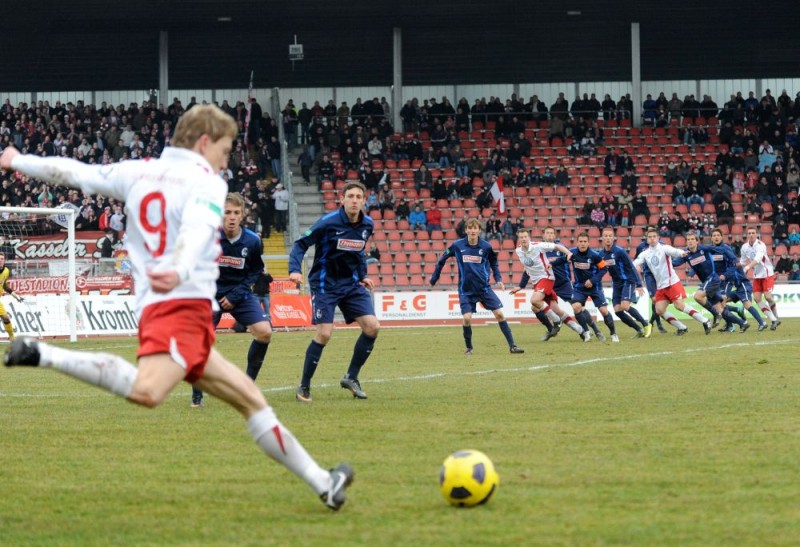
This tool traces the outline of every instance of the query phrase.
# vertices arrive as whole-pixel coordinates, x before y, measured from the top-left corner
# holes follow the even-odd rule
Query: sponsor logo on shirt
[[[463,262],[476,263],[482,263],[483,259],[481,256],[469,255],[464,255],[463,258]]]
[[[364,249],[366,242],[362,240],[344,239],[338,239],[337,242],[337,249],[347,251],[360,251]]]
[[[614,266],[616,263],[615,259],[613,258],[608,258],[604,259],[604,261],[607,266]]]
[[[239,269],[244,269],[245,265],[245,259],[241,257],[220,256],[219,261],[219,267],[229,267]]]
[[[689,260],[689,264],[693,266],[697,264],[699,264],[705,262],[706,260],[704,254]]]
[[[590,263],[579,262],[575,262],[574,265],[575,269],[588,270],[592,267]]]

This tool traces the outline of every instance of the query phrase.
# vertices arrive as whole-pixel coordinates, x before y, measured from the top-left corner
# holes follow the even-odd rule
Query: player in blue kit
[[[615,313],[623,323],[636,331],[638,337],[648,338],[652,330],[652,325],[644,319],[636,308],[631,306],[631,302],[636,299],[636,295],[642,293],[642,282],[626,250],[615,243],[615,236],[613,228],[605,227],[602,233],[602,246],[599,253],[607,267],[609,275],[613,282],[612,303]]]
[[[607,303],[603,290],[601,281],[607,270],[606,266],[601,256],[589,247],[589,236],[585,231],[577,235],[577,247],[570,249],[572,255],[571,260],[573,272],[573,293],[571,301],[577,320],[581,321],[580,313],[584,310],[587,299],[591,298],[595,306],[599,309],[604,321],[610,332],[612,342],[619,342],[619,338],[616,332],[613,319],[608,311]],[[597,340],[604,341],[604,337],[600,334]],[[585,330],[587,326],[582,324]]]
[[[672,264],[677,267],[682,264],[688,264],[691,270],[701,283],[700,287],[695,292],[694,299],[714,316],[716,322],[710,326],[714,328],[719,321],[723,317],[728,324],[737,324],[743,333],[749,328],[749,324],[722,307],[721,284],[719,273],[716,268],[715,254],[730,262],[736,262],[736,257],[732,250],[714,246],[699,245],[697,235],[689,232],[686,237],[688,254],[684,257],[672,259]]]
[[[255,381],[263,364],[272,335],[272,329],[267,316],[256,297],[252,294],[252,286],[264,269],[262,239],[255,233],[240,226],[244,216],[244,201],[240,194],[230,193],[226,197],[220,240],[222,251],[219,261],[220,273],[216,283],[216,299],[221,309],[215,312],[213,318],[214,326],[218,325],[223,312],[228,312],[240,323],[249,329],[253,337],[248,353],[246,374]],[[198,408],[204,405],[202,391],[193,386],[191,407]]]
[[[356,342],[348,370],[340,381],[340,386],[353,394],[354,398],[367,399],[358,379],[360,371],[371,354],[381,326],[375,315],[372,297],[369,291],[374,288],[374,281],[367,277],[365,250],[366,244],[374,229],[373,219],[363,213],[367,189],[359,182],[347,182],[342,191],[340,208],[322,217],[294,244],[289,261],[289,280],[299,284],[303,282],[302,265],[303,257],[310,246],[315,245],[314,260],[308,276],[312,297],[312,321],[317,327],[315,336],[307,348],[301,382],[296,392],[296,400],[306,403],[311,403],[310,385],[324,349],[332,336],[335,308],[339,307],[347,323],[357,322],[363,331]]]
[[[721,288],[722,306],[732,312],[737,314],[742,321],[744,321],[744,313],[735,307],[726,305],[726,301],[742,302],[743,306],[756,320],[759,325],[758,330],[760,332],[766,329],[767,325],[760,313],[758,307],[752,305],[752,295],[753,291],[751,282],[745,275],[737,258],[732,248],[723,242],[723,235],[720,229],[713,229],[711,239],[713,245],[729,252],[721,253],[713,253],[712,257],[715,263],[715,267],[719,273],[722,284]],[[726,326],[720,331],[725,332],[734,332],[733,324],[726,320]]]
[[[557,296],[568,303],[572,300],[573,289],[570,265],[564,254],[555,249],[546,253],[555,277],[554,290]],[[581,313],[582,319],[579,323],[581,326],[587,325],[594,331],[595,335],[601,334],[592,316],[585,308]],[[550,243],[559,243],[554,227],[548,225],[543,232],[543,241]],[[591,339],[591,335],[588,330],[584,330],[580,337],[588,343]],[[553,332],[547,324],[543,322],[548,329],[548,333],[545,335],[548,339],[554,336]],[[537,312],[537,318],[542,322],[542,319]]]
[[[473,351],[471,322],[473,313],[477,312],[477,304],[481,303],[486,309],[492,311],[509,346],[510,353],[521,354],[525,351],[516,345],[510,328],[502,311],[502,304],[490,286],[490,272],[494,278],[499,290],[504,290],[504,286],[494,250],[488,242],[480,237],[481,227],[480,222],[474,218],[469,218],[466,224],[467,237],[456,241],[440,256],[430,280],[430,284],[433,288],[439,279],[442,269],[449,258],[455,257],[459,275],[458,293],[463,321],[463,334],[466,346],[465,355],[472,355]]]

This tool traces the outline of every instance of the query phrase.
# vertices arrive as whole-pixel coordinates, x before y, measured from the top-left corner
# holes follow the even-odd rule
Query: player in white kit
[[[759,239],[755,228],[747,228],[746,239],[741,248],[741,262],[745,276],[751,268],[753,272],[753,303],[760,307],[762,311],[771,321],[771,330],[776,330],[780,323],[777,312],[777,307],[772,295],[775,279],[774,267],[769,257],[766,245]],[[762,302],[762,295],[765,301]]]
[[[686,256],[687,252],[659,242],[659,235],[656,229],[650,228],[646,234],[648,246],[633,262],[640,274],[642,273],[642,267],[645,263],[655,278],[657,290],[654,299],[657,313],[678,328],[677,334],[682,335],[688,332],[688,328],[674,317],[664,316],[668,306],[671,302],[679,311],[683,311],[702,324],[706,335],[711,332],[710,321],[684,302],[686,295],[685,289],[679,279],[671,262],[671,258],[677,258]]]
[[[5,366],[35,366],[54,369],[149,408],[159,405],[183,379],[230,404],[246,418],[249,432],[263,451],[306,481],[328,507],[337,511],[345,501],[345,489],[353,479],[352,469],[344,463],[331,471],[321,468],[277,417],[254,382],[213,347],[214,337],[212,318],[220,249],[218,234],[228,186],[217,174],[226,166],[237,130],[236,122],[216,106],[198,106],[186,112],[177,124],[171,147],[165,149],[160,159],[96,166],[65,158],[46,158],[22,154],[8,146],[0,157],[0,168],[16,170],[42,181],[80,188],[86,193],[99,193],[125,202],[127,211],[127,248],[132,264],[139,319],[138,368],[115,354],[74,351],[19,337],[10,346],[4,358]]]
[[[553,325],[541,341],[546,341],[555,336],[560,329],[562,321],[581,335],[583,330],[574,317],[561,309],[558,303],[558,296],[554,290],[555,276],[549,260],[546,255],[547,251],[557,250],[565,255],[568,261],[573,254],[565,246],[556,243],[542,242],[535,243],[531,242],[529,231],[525,228],[520,228],[517,233],[518,241],[516,253],[525,270],[520,285],[509,291],[512,295],[525,288],[530,279],[533,284],[533,292],[530,300],[532,309],[537,315],[544,314]]]

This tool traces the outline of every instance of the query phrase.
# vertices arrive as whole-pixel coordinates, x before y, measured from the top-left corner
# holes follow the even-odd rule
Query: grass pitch
[[[370,400],[359,402],[338,386],[358,332],[337,330],[323,357],[312,387],[313,405],[293,401],[310,332],[276,333],[258,383],[282,420],[324,467],[348,460],[357,471],[347,504],[339,513],[328,512],[306,485],[258,451],[237,414],[214,399],[202,410],[189,409],[190,387],[181,385],[161,408],[149,412],[49,370],[0,369],[0,543],[8,545],[210,544],[219,545],[534,545],[634,544],[639,545],[792,545],[800,535],[800,435],[797,430],[800,395],[800,320],[785,320],[777,332],[705,335],[693,322],[686,337],[653,334],[650,340],[631,339],[632,330],[619,326],[622,344],[583,343],[567,329],[545,345],[540,326],[511,325],[525,355],[511,355],[497,326],[474,328],[475,355],[464,358],[460,328],[384,329],[360,380]],[[457,510],[446,503],[438,490],[438,469],[447,454],[462,448],[479,448],[492,458],[501,477],[499,491],[488,506]],[[113,351],[133,360],[135,338],[83,340],[75,347]],[[218,348],[244,368],[249,335],[219,335]]]

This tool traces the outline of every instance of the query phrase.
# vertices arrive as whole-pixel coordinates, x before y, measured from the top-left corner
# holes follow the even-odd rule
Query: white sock
[[[777,306],[775,302],[771,302],[773,303],[769,304],[771,310],[773,314],[776,318],[776,321],[779,317],[777,311]]]
[[[684,309],[683,312],[691,316],[692,318],[701,323],[707,323],[708,319],[698,312],[695,309],[688,305],[684,305]]]
[[[668,311],[665,311],[662,317],[665,320],[675,327],[680,330],[688,328],[684,324]]]
[[[287,428],[280,423],[271,407],[267,406],[250,417],[247,421],[247,427],[251,435],[264,452],[278,462],[282,464],[298,476],[307,482],[318,495],[327,491],[331,483],[330,473],[319,466]]]
[[[548,308],[546,314],[548,318],[549,319],[555,324],[561,322],[561,320],[559,316],[551,309],[553,308]]]
[[[583,329],[574,317],[565,312],[564,311],[561,317],[562,321],[570,328],[579,334],[583,333]]]
[[[770,321],[776,321],[777,319],[775,315],[768,306],[764,306],[762,307],[761,308],[762,312],[765,314]]]
[[[133,365],[117,355],[106,353],[82,352],[55,347],[44,343],[39,343],[40,359],[40,366],[52,368],[89,384],[94,385],[125,398],[129,396],[138,373],[138,369]]]

